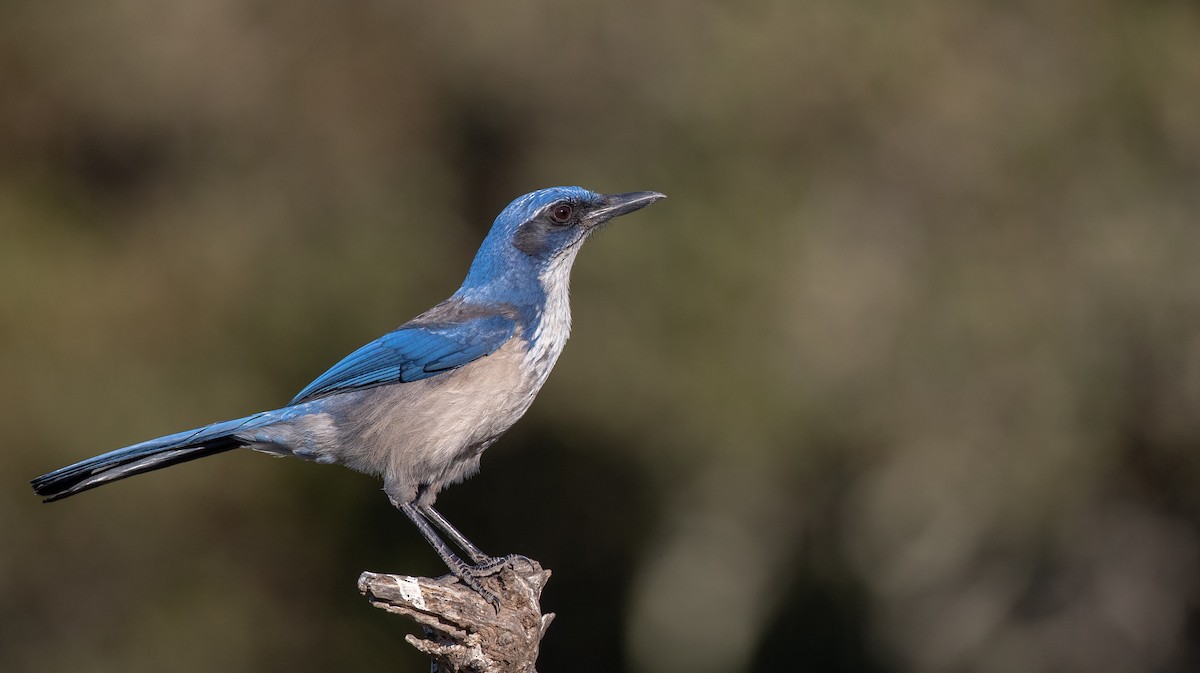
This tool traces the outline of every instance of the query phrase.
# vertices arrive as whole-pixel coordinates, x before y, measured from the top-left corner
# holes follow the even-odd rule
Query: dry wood
[[[535,561],[521,556],[514,556],[496,569],[495,573],[483,579],[485,586],[500,597],[500,611],[485,599],[450,575],[437,578],[414,577],[364,572],[359,579],[359,589],[376,607],[411,618],[424,628],[425,638],[407,634],[406,641],[432,658],[434,673],[536,673],[535,665],[541,639],[554,617],[553,613],[543,615],[540,610],[540,594],[551,573]]]

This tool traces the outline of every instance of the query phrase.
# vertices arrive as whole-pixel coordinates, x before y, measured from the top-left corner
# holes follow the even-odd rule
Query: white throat
[[[569,301],[569,290],[570,272],[580,245],[575,245],[564,254],[553,260],[538,277],[546,296],[544,305],[539,315],[538,324],[532,337],[531,346],[525,357],[525,364],[534,370],[539,386],[545,381],[563,349],[571,331],[571,313]]]

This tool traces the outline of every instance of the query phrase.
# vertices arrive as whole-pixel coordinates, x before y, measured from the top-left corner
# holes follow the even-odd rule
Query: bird
[[[572,328],[569,295],[570,273],[582,244],[605,224],[666,197],[655,191],[602,194],[571,185],[533,191],[512,201],[495,219],[458,290],[444,301],[346,356],[302,389],[288,404],[279,408],[133,444],[53,471],[30,481],[34,491],[49,503],[134,475],[241,448],[346,467],[381,478],[389,502],[407,516],[454,576],[499,609],[499,598],[479,581],[509,560],[485,554],[433,507],[440,491],[477,473],[481,455],[527,411],[559,358]],[[466,561],[450,547],[446,538],[468,557]]]

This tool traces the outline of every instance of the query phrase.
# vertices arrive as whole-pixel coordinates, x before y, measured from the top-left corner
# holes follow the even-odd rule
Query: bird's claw
[[[492,558],[475,565],[469,565],[465,563],[455,564],[452,568],[452,574],[463,584],[478,594],[486,601],[492,605],[497,614],[499,614],[501,604],[499,596],[494,592],[484,587],[480,579],[486,577],[490,577],[500,571],[508,562],[508,558]]]
[[[452,570],[453,574],[458,580],[478,594],[493,606],[497,614],[500,612],[500,598],[496,593],[484,587],[481,578],[494,576],[507,567],[516,568],[518,564],[523,564],[528,567],[533,568],[533,562],[527,557],[517,554],[511,554],[503,557],[495,557],[484,560],[474,565],[463,563],[455,564]]]
[[[481,576],[490,576],[496,574],[506,567],[512,567],[515,569],[517,563],[522,563],[527,566],[532,568],[532,561],[523,555],[515,554],[511,554],[501,557],[495,557],[482,561],[471,568]]]

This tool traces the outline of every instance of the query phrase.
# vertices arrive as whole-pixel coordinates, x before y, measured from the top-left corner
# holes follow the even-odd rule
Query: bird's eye
[[[564,224],[569,221],[573,213],[573,207],[567,203],[561,203],[553,207],[551,213],[551,217],[553,221],[559,224]]]

